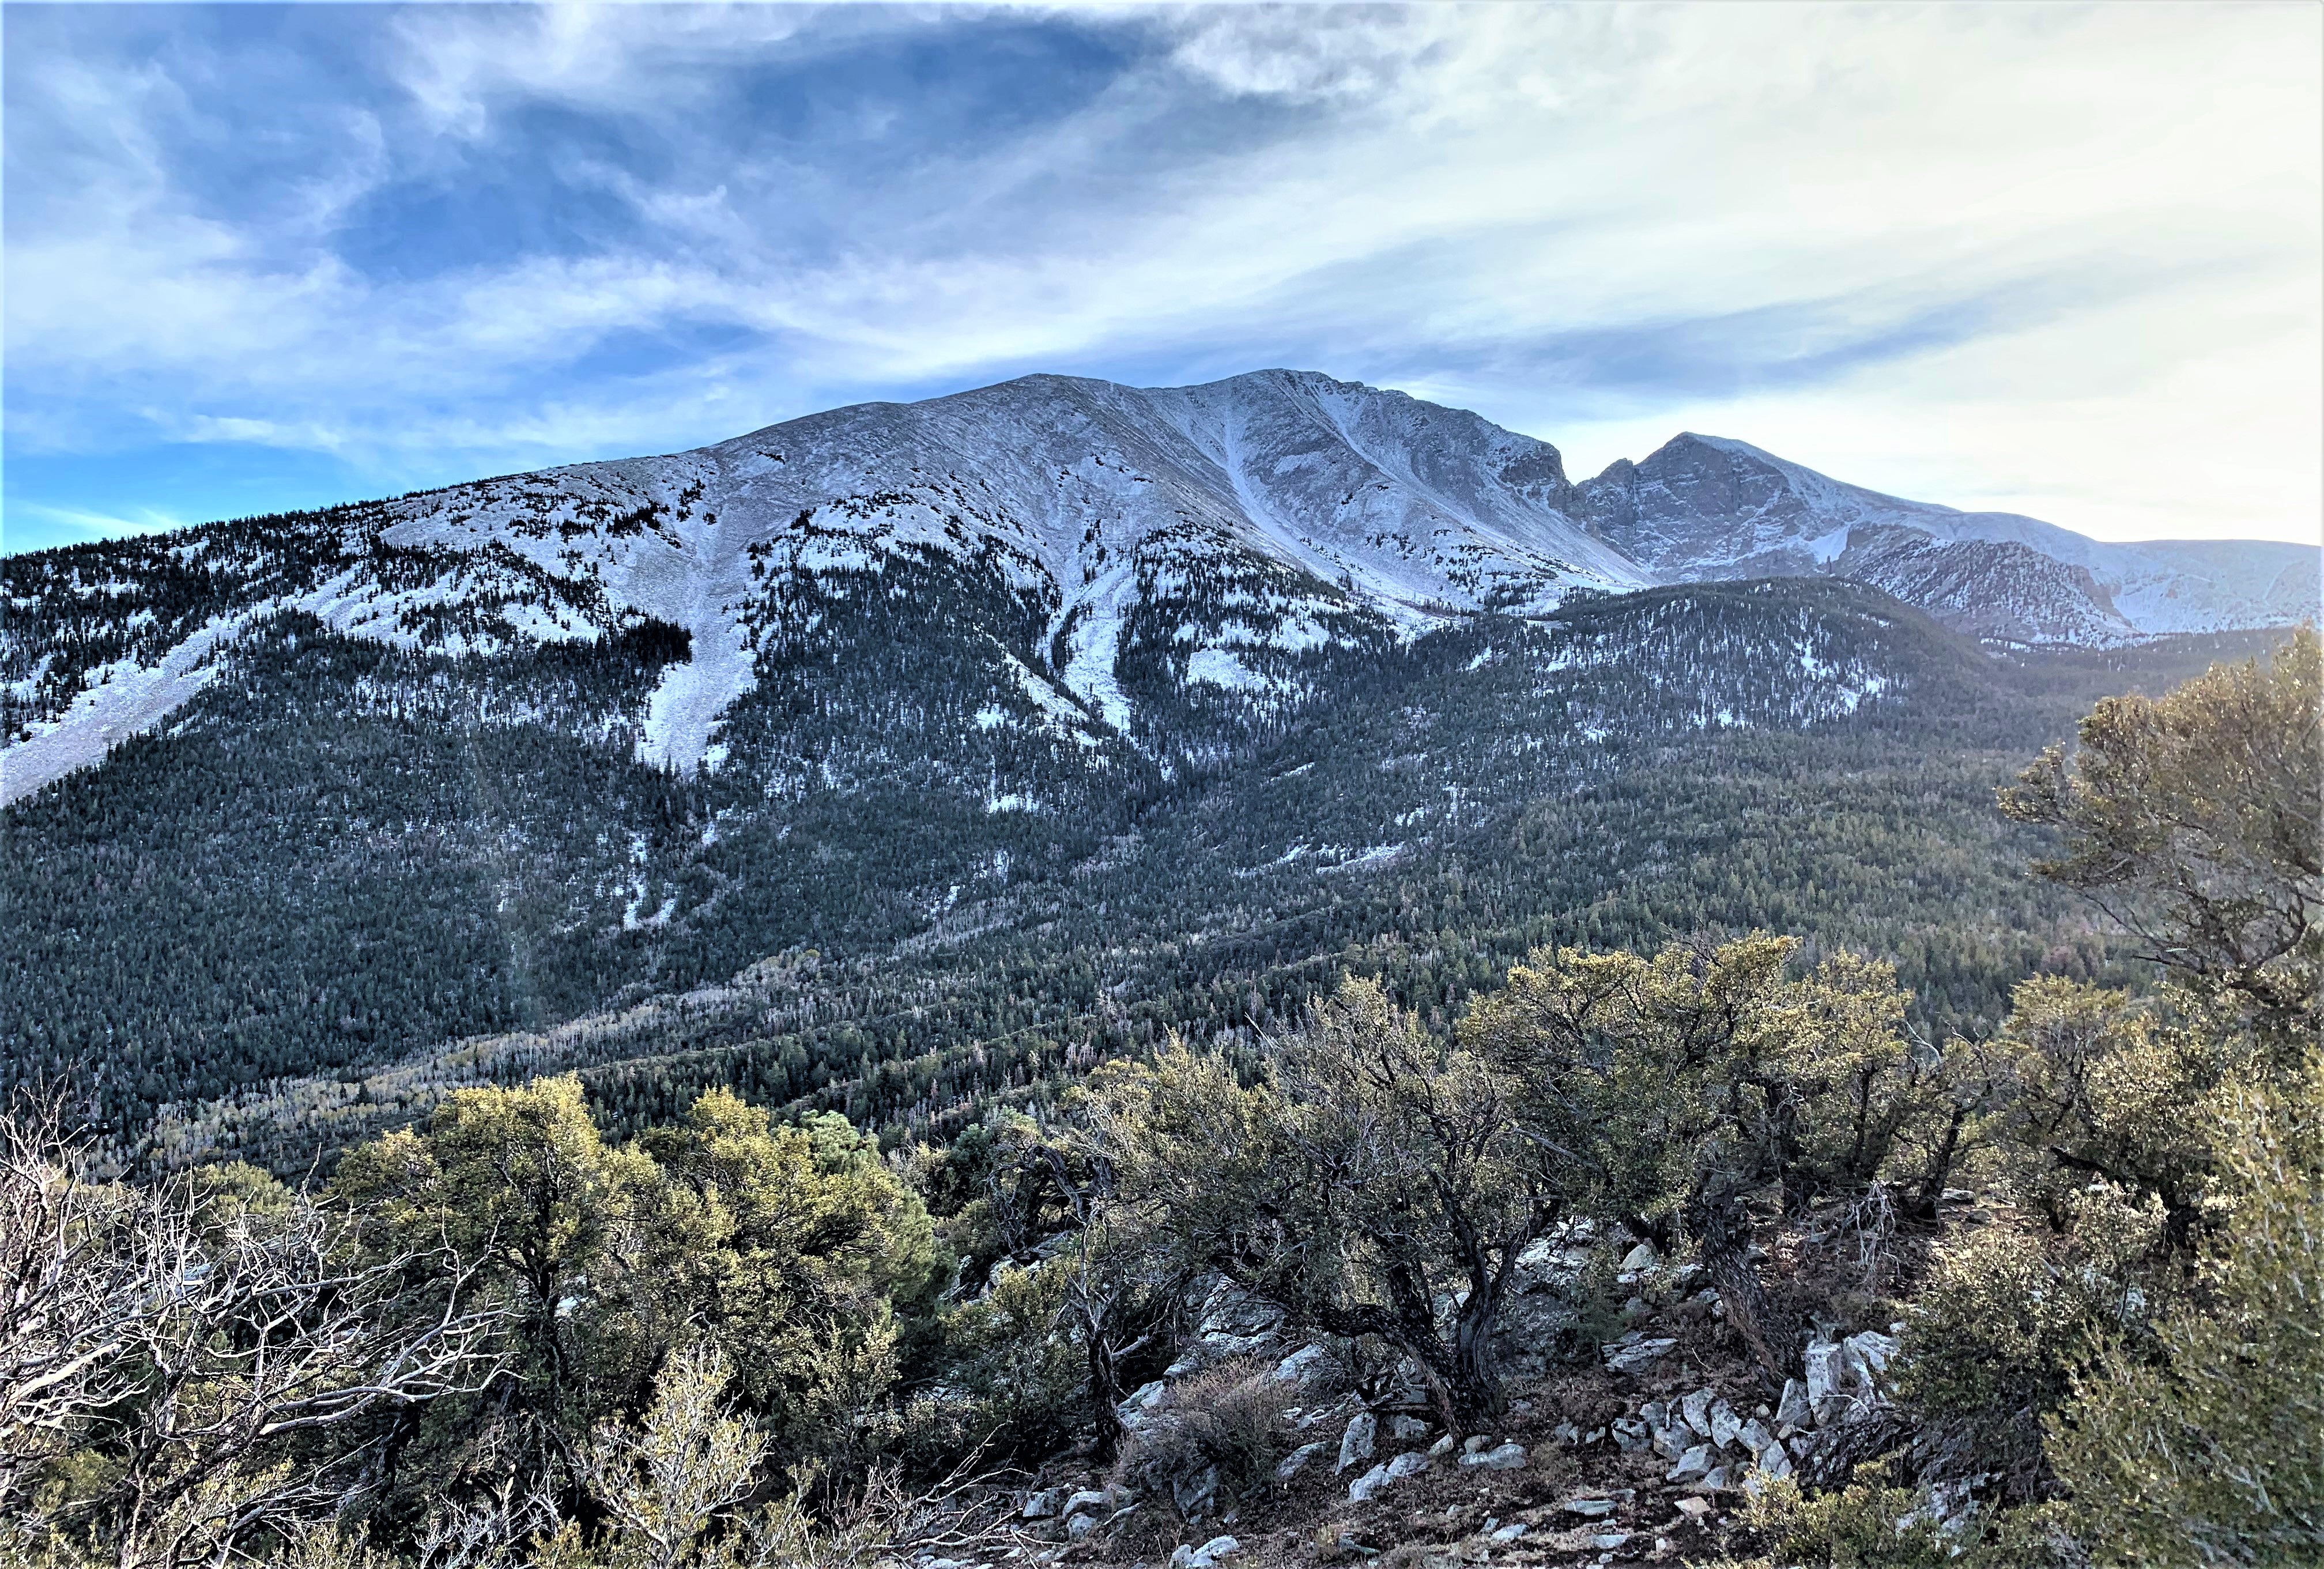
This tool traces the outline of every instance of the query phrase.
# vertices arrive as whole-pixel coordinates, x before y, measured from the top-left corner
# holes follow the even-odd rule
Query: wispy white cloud
[[[28,520],[56,526],[89,540],[165,532],[200,520],[178,516],[157,509],[137,509],[128,516],[22,501],[10,503],[0,516],[0,551],[8,549],[6,537],[12,517],[20,527]]]
[[[1162,380],[1292,362],[1446,398],[1559,442],[1585,473],[1689,427],[1738,435],[1858,481],[1961,504],[2012,506],[2100,534],[2313,534],[2319,506],[2319,65],[2315,10],[2153,7],[1220,7],[1157,13],[425,8],[385,14],[297,118],[298,156],[239,198],[184,153],[221,134],[232,41],[178,41],[123,56],[65,28],[26,47],[11,19],[7,352],[12,450],[225,440],[337,453],[396,489],[455,460],[493,469],[705,441],[846,398],[918,392],[1043,367]],[[70,178],[39,177],[23,205],[17,144],[29,118],[33,143],[70,149]],[[461,205],[488,189],[518,212]]]

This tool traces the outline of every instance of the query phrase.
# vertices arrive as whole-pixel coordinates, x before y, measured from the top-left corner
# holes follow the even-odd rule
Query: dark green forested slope
[[[1550,623],[1483,618],[1415,642],[1314,656],[1301,701],[1190,708],[1138,749],[976,718],[1015,697],[967,621],[1029,662],[1039,626],[972,571],[924,580],[782,610],[785,627],[725,728],[726,765],[683,779],[635,760],[642,697],[685,635],[650,623],[606,641],[456,658],[337,637],[308,617],[278,614],[236,643],[221,677],[165,728],[7,810],[0,849],[0,1033],[9,1082],[75,1082],[124,1149],[163,1118],[174,1153],[226,1139],[284,1165],[400,1114],[447,1076],[513,1076],[577,1065],[617,1127],[659,1121],[711,1083],[774,1103],[806,1098],[882,1123],[927,1122],[1184,1026],[1204,1035],[1278,1024],[1346,970],[1376,974],[1434,1019],[1545,938],[1644,946],[1676,932],[1771,927],[1895,955],[1928,1031],[1978,1028],[2028,966],[2089,970],[2105,956],[2055,897],[2019,877],[2027,841],[1993,816],[1991,790],[2098,691],[2172,681],[2220,651],[2218,640],[1998,663],[1886,597],[1839,582],[1700,586],[1576,604]],[[1157,687],[1174,678],[1160,651],[1124,677]],[[641,1012],[543,1035],[547,1027],[658,999]],[[361,1109],[346,1127],[306,1116],[318,1100]],[[440,1065],[454,1041],[490,1040]]]

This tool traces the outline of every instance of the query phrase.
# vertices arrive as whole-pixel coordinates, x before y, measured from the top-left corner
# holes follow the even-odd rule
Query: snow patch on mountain
[[[0,751],[0,806],[5,806],[78,769],[97,764],[116,743],[154,729],[217,677],[216,651],[235,636],[248,617],[215,618],[151,666],[132,660],[114,660],[94,670],[64,715],[35,725],[31,736]]]
[[[1095,706],[1105,723],[1118,732],[1128,734],[1132,709],[1116,678],[1116,660],[1125,616],[1137,587],[1134,569],[1126,562],[1107,573],[1088,594],[1076,599],[1059,618],[1069,653],[1060,676],[1068,691]]]

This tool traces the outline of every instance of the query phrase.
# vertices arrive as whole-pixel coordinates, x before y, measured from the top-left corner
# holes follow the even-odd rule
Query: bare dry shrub
[[[1271,1363],[1262,1359],[1242,1358],[1224,1361],[1179,1380],[1150,1426],[1137,1435],[1122,1459],[1121,1472],[1149,1488],[1167,1487],[1172,1479],[1189,1478],[1216,1465],[1222,1499],[1237,1495],[1265,1479],[1289,1445],[1293,1431],[1285,1411],[1314,1397],[1297,1386],[1276,1380]]]

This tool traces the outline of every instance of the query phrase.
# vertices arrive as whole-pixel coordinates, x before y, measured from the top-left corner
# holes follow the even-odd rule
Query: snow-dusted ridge
[[[1954,511],[1851,487],[1739,442],[1689,434],[1577,487],[1554,448],[1466,412],[1309,372],[1268,370],[1198,386],[1157,390],[1042,374],[917,403],[855,405],[789,421],[695,451],[505,476],[313,516],[297,525],[336,539],[331,576],[274,592],[258,561],[215,614],[135,659],[77,671],[66,688],[0,627],[0,672],[48,694],[0,751],[0,801],[15,799],[164,718],[202,688],[218,645],[272,610],[302,609],[342,633],[456,654],[613,635],[650,619],[685,631],[687,656],[664,665],[639,717],[640,755],[681,771],[719,766],[726,715],[760,678],[762,654],[853,595],[891,592],[933,563],[981,575],[1046,620],[1040,646],[995,652],[1038,728],[1085,748],[1138,740],[1141,702],[1124,670],[1133,644],[1194,697],[1260,704],[1296,700],[1308,661],[1336,647],[1411,637],[1480,609],[1544,615],[1572,593],[1739,577],[1839,575],[1874,584],[1978,636],[2102,645],[2165,632],[2282,624],[2317,614],[2318,550],[2269,543],[2103,545],[2034,519]],[[47,573],[21,557],[14,575],[88,612],[137,615],[140,585]],[[185,535],[173,559],[198,568],[216,527]]]
[[[1575,511],[1659,582],[1768,575],[1840,575],[1878,586],[1964,631],[2020,641],[2106,645],[2170,633],[2220,632],[2292,623],[2318,615],[2324,555],[2317,547],[2272,541],[2104,543],[2023,514],[1967,512],[1895,497],[1845,484],[1738,440],[1684,432],[1640,463],[1619,462],[1577,489]]]

